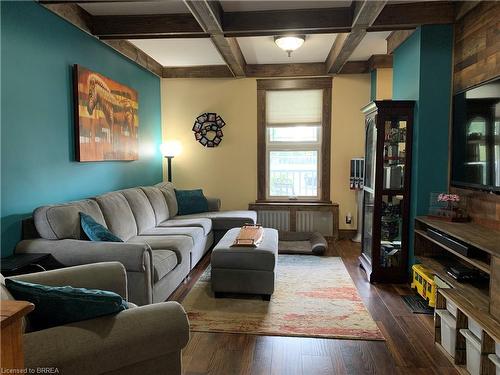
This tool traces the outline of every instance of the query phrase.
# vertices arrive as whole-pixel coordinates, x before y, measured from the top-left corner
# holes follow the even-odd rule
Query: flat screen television
[[[500,193],[500,76],[493,80],[457,94],[453,97],[452,150],[452,163],[451,186],[476,189]]]

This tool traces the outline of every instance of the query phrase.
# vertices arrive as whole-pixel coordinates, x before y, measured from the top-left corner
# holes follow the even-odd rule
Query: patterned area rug
[[[276,288],[270,302],[264,301],[258,296],[247,296],[241,295],[215,299],[210,287],[210,266],[202,275],[182,303],[188,314],[192,331],[210,332],[245,333],[262,335],[293,336],[373,340],[385,340],[382,334],[366,309],[340,257],[299,256],[295,255],[279,255]]]

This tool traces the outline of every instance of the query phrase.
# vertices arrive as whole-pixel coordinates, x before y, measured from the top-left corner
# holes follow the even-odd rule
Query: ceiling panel
[[[282,0],[278,1],[273,0],[269,1],[254,0],[234,1],[227,1],[224,0],[220,2],[225,12],[248,11],[273,10],[296,9],[326,8],[341,7],[347,7],[351,5],[352,1],[329,0],[317,1],[314,0],[308,1]]]
[[[237,38],[239,45],[248,64],[266,64],[291,63],[324,62],[332,46],[336,36],[335,34],[312,34],[306,36],[306,40],[302,46],[291,54],[290,59],[286,52],[280,49],[274,42],[273,37],[261,36],[263,37],[241,37]]]
[[[224,61],[210,39],[208,38],[192,38],[184,39],[173,38],[169,39],[153,39],[131,40],[129,41],[164,66],[175,67],[191,66],[210,65],[225,65]]]
[[[354,51],[352,55],[350,56],[349,61],[364,61],[369,59],[372,55],[377,54],[387,54],[387,44],[386,39],[390,33],[390,31],[386,32],[371,32],[367,33],[361,42]]]
[[[130,15],[153,14],[164,14],[185,13],[189,13],[189,11],[182,0],[158,0],[156,1],[132,2],[106,2],[78,3],[78,5],[93,15]]]

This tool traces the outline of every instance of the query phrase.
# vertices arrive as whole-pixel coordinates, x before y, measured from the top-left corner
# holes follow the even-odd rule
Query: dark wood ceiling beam
[[[349,61],[343,65],[341,69],[337,74],[364,74],[369,73],[369,66],[368,61]]]
[[[350,34],[348,33],[338,34],[326,60],[326,72],[330,74],[335,74],[341,71],[342,68],[366,34],[368,26],[369,28],[380,14],[386,4],[386,1],[367,1],[354,2],[353,7],[353,22]]]
[[[345,7],[314,9],[307,9],[272,11],[234,12],[227,12],[223,14],[222,24],[226,36],[256,36],[277,35],[287,33],[347,33],[351,31],[354,24],[363,25],[369,25],[370,13],[362,10],[365,2],[371,7],[376,8],[379,1],[357,1],[350,7]],[[411,29],[424,24],[440,24],[453,23],[455,6],[449,1],[429,1],[427,2],[419,2],[396,4],[389,3],[382,10],[373,23],[366,27],[367,31],[385,31]]]
[[[233,75],[230,69],[225,65],[209,65],[205,66],[177,67],[163,67],[163,72],[162,77],[165,78],[232,78]]]
[[[46,4],[70,4],[83,3],[81,4],[88,3],[90,4],[95,3],[117,3],[132,2],[136,2],[139,0],[104,0],[106,1],[100,0],[38,0],[38,2],[45,5]]]
[[[93,24],[93,17],[87,12],[76,4],[69,3],[65,4],[41,4],[46,8],[55,14],[89,34],[92,34]],[[161,77],[162,75],[162,65],[141,50],[136,47],[131,43],[125,40],[111,40],[103,42],[123,55],[149,71]]]
[[[236,38],[225,38],[222,25],[223,10],[218,1],[200,0],[184,0],[184,2],[203,30],[210,35],[212,41],[226,63],[232,73],[236,77],[241,77],[245,76],[245,71],[246,63],[240,48],[237,42]]]
[[[393,56],[388,54],[376,54],[371,56],[367,62],[368,62],[368,67],[369,71],[372,71],[381,68],[392,68],[393,64]]]
[[[412,35],[415,31],[415,29],[410,29],[412,30],[399,30],[391,32],[391,34],[386,38],[387,44],[387,54],[392,54],[397,47],[398,47]]]
[[[76,4],[70,4],[44,4],[43,6],[62,18],[76,26],[87,33],[92,34],[93,20],[93,16]]]
[[[386,5],[372,25],[368,29],[368,31],[382,31],[397,30],[412,29],[425,24],[444,24],[453,23],[455,19],[455,8],[453,2],[449,1],[429,1],[425,2],[404,3],[394,4],[390,3]]]
[[[246,77],[265,78],[307,77],[318,77],[333,76],[329,74],[325,74],[325,63],[293,63],[289,64],[246,64]],[[210,65],[208,66],[178,67],[163,67],[163,78],[230,78],[234,76],[226,65]],[[369,73],[371,69],[384,68],[392,66],[392,56],[386,55],[373,55],[368,61],[348,61],[337,74],[364,74]]]
[[[317,76],[325,76],[325,63],[291,63],[289,64],[247,64],[246,69],[246,77],[294,77]]]
[[[181,37],[202,37],[207,35],[200,26],[195,18],[190,14],[162,14],[158,15],[128,15],[122,16],[93,16],[93,34],[103,39],[110,39],[125,38],[129,39],[136,38],[149,38],[150,36]]]
[[[281,10],[242,12],[224,12],[222,22],[225,36],[274,35],[290,32],[297,33],[313,33],[344,32],[349,31],[352,23],[352,15],[350,7],[341,7],[337,8],[317,9]]]
[[[325,62],[326,72],[329,74],[333,74],[337,73],[341,70],[343,65],[346,63],[356,47],[359,44],[366,34],[366,29],[360,29],[349,33],[337,34],[337,36]]]
[[[214,34],[222,33],[225,37],[278,35],[288,33],[346,33],[354,31],[353,25],[369,25],[370,13],[364,8],[378,8],[380,1],[354,2],[351,7],[270,11],[236,12],[224,12],[217,1],[205,0],[186,0],[186,4],[191,3],[193,7],[198,4],[199,8],[207,8],[212,20],[203,26],[211,28]],[[194,37],[208,37],[210,33],[205,31],[199,22],[206,22],[188,14],[161,14],[157,15],[144,15],[122,16],[124,15],[93,16],[95,27],[94,34],[104,39],[121,39],[175,37],[183,38]],[[423,24],[440,24],[453,22],[457,8],[449,1],[431,1],[417,3],[387,4],[373,23],[365,28],[369,31],[401,30],[414,28]],[[46,1],[47,6],[71,5],[67,2],[60,5],[58,1]]]

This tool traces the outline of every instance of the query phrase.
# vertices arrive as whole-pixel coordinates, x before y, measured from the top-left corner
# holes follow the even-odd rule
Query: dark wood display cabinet
[[[395,283],[408,281],[408,236],[411,168],[411,151],[414,101],[397,101],[385,100],[372,102],[361,110],[365,115],[366,144],[365,149],[365,179],[363,192],[362,251],[359,258],[361,267],[365,270],[370,282],[388,282]]]

